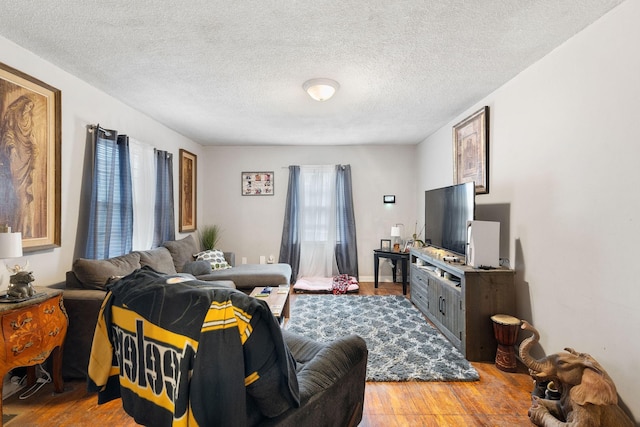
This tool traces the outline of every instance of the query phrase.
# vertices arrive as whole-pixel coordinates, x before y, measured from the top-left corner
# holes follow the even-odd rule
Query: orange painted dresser
[[[67,313],[64,308],[61,290],[39,287],[35,287],[37,293],[35,297],[21,302],[0,302],[0,323],[2,330],[0,336],[1,341],[0,350],[0,397],[2,392],[2,381],[5,375],[13,368],[23,366],[33,366],[44,362],[52,354],[52,373],[55,392],[63,392],[63,383],[61,370],[62,360],[62,348],[66,334],[68,323]],[[28,375],[28,383],[35,382],[34,370],[30,369]],[[2,408],[0,398],[0,415]],[[0,417],[0,426],[2,422]]]

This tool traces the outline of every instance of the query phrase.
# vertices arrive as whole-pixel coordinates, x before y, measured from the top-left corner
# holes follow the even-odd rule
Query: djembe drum
[[[497,368],[503,371],[510,372],[515,372],[516,368],[516,356],[514,347],[516,343],[519,329],[522,321],[510,315],[497,314],[490,317],[493,322],[494,335],[498,344],[495,362]]]

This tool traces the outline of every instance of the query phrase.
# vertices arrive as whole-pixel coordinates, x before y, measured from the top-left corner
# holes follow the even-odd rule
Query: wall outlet
[[[260,264],[266,264],[266,256],[260,256]]]
[[[243,264],[247,264],[247,257],[242,257],[241,259],[241,263]]]

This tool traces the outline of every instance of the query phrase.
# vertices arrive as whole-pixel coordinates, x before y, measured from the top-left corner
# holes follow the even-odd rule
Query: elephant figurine
[[[32,272],[23,271],[19,271],[10,277],[10,283],[8,288],[7,293],[10,297],[17,298],[28,298],[36,294],[35,290],[30,283],[34,281],[34,278]]]
[[[535,359],[530,354],[530,350],[539,340],[539,332],[527,321],[522,321],[521,328],[534,334],[521,342],[519,353],[522,361],[527,366],[532,377],[537,381],[553,381],[560,393],[560,400],[551,400],[532,395],[532,404],[528,412],[529,417],[533,424],[544,427],[567,426],[587,426],[591,427],[602,426],[632,427],[636,425],[618,405],[618,396],[614,383],[602,366],[589,354],[576,352],[573,348],[565,348],[565,352],[549,355],[541,359]]]

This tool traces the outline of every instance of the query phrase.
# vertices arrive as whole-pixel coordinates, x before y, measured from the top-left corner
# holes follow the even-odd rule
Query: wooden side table
[[[62,365],[62,347],[66,334],[68,323],[68,317],[63,305],[62,290],[39,287],[35,287],[38,296],[21,302],[0,302],[0,326],[2,330],[0,336],[0,395],[1,397],[4,377],[12,368],[23,366],[33,366],[44,362],[51,353],[53,365],[52,373],[55,392],[63,392]],[[31,386],[35,381],[34,369],[30,369],[28,375],[28,382]],[[0,397],[0,414],[2,414],[2,402]],[[0,426],[3,424],[0,418]]]

